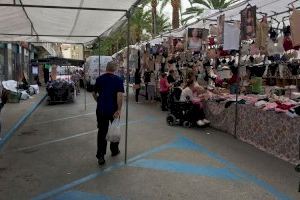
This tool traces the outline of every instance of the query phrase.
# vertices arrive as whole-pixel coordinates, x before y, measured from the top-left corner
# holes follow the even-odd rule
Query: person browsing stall
[[[193,103],[192,116],[192,117],[196,122],[199,127],[204,126],[210,123],[210,121],[205,118],[205,113],[200,103],[199,105],[199,98],[195,98],[193,91],[194,89],[194,82],[190,80],[186,82],[188,83],[187,84],[186,86],[183,90],[180,99],[180,101],[184,102],[187,101],[187,100],[192,102]]]
[[[170,70],[169,73],[169,75],[167,77],[168,83],[171,84],[175,83],[176,81],[175,76],[174,78],[175,74],[175,71],[174,70]]]
[[[97,104],[97,108],[96,112],[98,127],[97,152],[96,156],[98,160],[98,164],[101,165],[105,164],[105,160],[104,157],[106,153],[107,143],[106,138],[107,132],[108,134],[109,123],[112,123],[115,119],[120,118],[122,106],[124,89],[123,83],[122,79],[114,74],[117,69],[117,64],[113,61],[108,63],[106,69],[106,73],[98,77],[96,80],[93,96]],[[116,143],[111,142],[110,144],[111,156],[116,156],[120,153],[119,146],[119,142],[114,142]]]
[[[160,82],[160,86],[161,102],[161,107],[162,111],[168,111],[167,106],[167,99],[169,91],[171,85],[168,82],[166,73],[162,73],[161,75]]]

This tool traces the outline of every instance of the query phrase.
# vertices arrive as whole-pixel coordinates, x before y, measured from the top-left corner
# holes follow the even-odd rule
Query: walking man
[[[97,109],[96,111],[98,127],[97,150],[97,154],[96,156],[98,160],[98,164],[101,165],[105,164],[105,160],[104,157],[106,153],[107,144],[106,137],[109,127],[109,123],[112,123],[114,119],[116,119],[120,117],[123,99],[124,88],[122,79],[114,74],[117,69],[117,64],[112,61],[107,64],[106,73],[102,75],[97,78],[93,94],[94,99],[97,101]],[[112,141],[110,144],[111,156],[117,156],[120,152],[119,147],[119,142],[113,143]]]

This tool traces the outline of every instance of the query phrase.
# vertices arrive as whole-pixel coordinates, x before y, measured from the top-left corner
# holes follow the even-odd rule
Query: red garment
[[[277,106],[276,108],[283,110],[288,110],[295,106],[294,104],[287,104],[279,102],[276,102]]]
[[[231,78],[228,80],[228,84],[232,85],[233,84],[238,83],[240,79],[238,75],[237,74],[233,74]]]
[[[215,41],[214,37],[210,37],[209,40],[209,45],[212,45],[210,46],[215,45]]]
[[[169,86],[170,86],[166,78],[161,78],[160,81],[160,92],[168,92],[169,90]]]
[[[290,36],[285,36],[283,42],[283,46],[285,51],[289,51],[289,50],[293,49],[293,44],[291,39]]]

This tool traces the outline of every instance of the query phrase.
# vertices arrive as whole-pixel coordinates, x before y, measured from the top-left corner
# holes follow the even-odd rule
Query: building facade
[[[61,47],[63,58],[67,58],[71,59],[82,60],[84,59],[83,52],[83,47],[82,45],[66,44],[62,44]]]
[[[12,43],[4,43],[0,42],[0,81],[7,80],[14,80],[19,81],[23,79],[24,73],[32,81],[32,75],[31,60],[34,59],[44,58],[51,57],[60,57],[62,56],[60,48],[60,44],[49,44],[45,43],[41,44],[35,44],[35,45],[24,42]]]

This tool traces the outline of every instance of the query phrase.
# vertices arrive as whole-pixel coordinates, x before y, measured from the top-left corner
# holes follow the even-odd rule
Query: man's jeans
[[[107,145],[106,136],[108,132],[109,124],[113,122],[114,119],[112,115],[107,115],[97,112],[96,111],[98,127],[97,147],[97,153],[96,157],[99,159],[105,157]],[[110,145],[110,149],[112,154],[114,154],[118,153],[119,149],[118,144],[119,146],[119,142],[115,143],[111,142]]]

